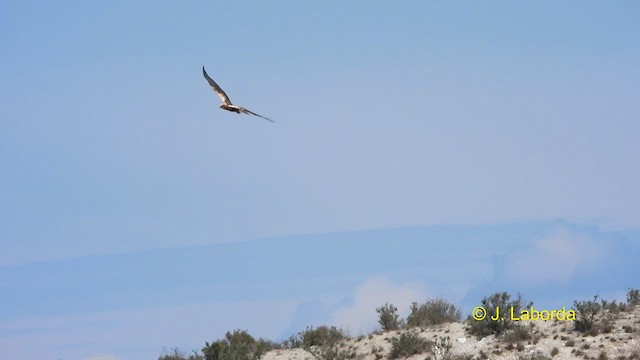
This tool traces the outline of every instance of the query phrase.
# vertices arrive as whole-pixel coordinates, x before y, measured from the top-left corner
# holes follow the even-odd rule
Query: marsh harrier
[[[203,65],[203,74],[208,83],[217,94],[220,98],[222,102],[219,107],[222,109],[240,114],[240,113],[254,115],[260,117],[269,121],[274,123],[274,121],[268,118],[253,112],[245,108],[235,105],[233,105],[229,98],[226,94],[214,80],[208,75]]]

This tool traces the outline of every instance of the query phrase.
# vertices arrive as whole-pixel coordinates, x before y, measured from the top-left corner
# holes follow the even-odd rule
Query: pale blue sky
[[[466,307],[502,284],[555,306],[596,291],[618,296],[638,282],[619,266],[638,267],[618,256],[637,253],[640,223],[640,124],[640,38],[639,5],[632,1],[503,2],[359,1],[186,2],[60,1],[53,3],[7,0],[0,2],[0,288],[0,345],[14,359],[29,359],[45,355],[63,359],[154,359],[164,346],[198,347],[235,327],[246,327],[263,336],[279,337],[310,322],[337,322],[358,328],[362,310],[386,292],[405,302],[410,296],[443,295]],[[276,120],[276,124],[223,111],[201,74],[203,64],[236,103]],[[565,274],[542,272],[525,250],[547,254],[551,238],[572,256],[549,257],[546,268]],[[440,246],[434,262],[421,262],[415,253],[405,263],[401,257],[414,245],[426,252],[443,240],[461,253]],[[478,247],[495,238],[502,243],[474,257]],[[618,275],[620,282],[584,281],[596,271],[606,280]],[[370,238],[379,241],[360,258],[354,248],[367,247]],[[398,252],[394,261],[383,260],[392,247]],[[249,314],[268,314],[256,322]],[[233,274],[221,275],[225,263]],[[459,269],[449,264],[460,258]]]

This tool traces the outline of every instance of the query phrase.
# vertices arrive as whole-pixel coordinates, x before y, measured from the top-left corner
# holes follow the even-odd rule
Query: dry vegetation
[[[444,300],[430,300],[423,304],[414,303],[406,320],[398,316],[396,307],[387,303],[377,309],[381,331],[352,339],[340,328],[323,326],[316,328],[308,328],[286,340],[278,343],[262,339],[255,339],[245,331],[237,330],[226,334],[225,338],[206,344],[202,351],[193,351],[190,356],[175,348],[162,354],[157,360],[374,360],[400,359],[423,360],[502,359],[526,360],[559,359],[619,359],[640,360],[640,291],[631,288],[627,294],[627,302],[621,303],[598,300],[597,296],[588,301],[576,301],[573,308],[577,315],[576,320],[475,321],[470,316],[463,322],[458,308]],[[505,293],[496,293],[481,300],[484,306],[512,306],[525,310],[532,303],[525,303],[519,295],[514,298]]]

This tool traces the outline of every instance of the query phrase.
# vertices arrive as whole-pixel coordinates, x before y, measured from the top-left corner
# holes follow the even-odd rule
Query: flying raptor
[[[274,123],[274,121],[268,118],[253,112],[245,108],[235,105],[233,105],[229,98],[226,94],[214,80],[208,75],[203,65],[203,75],[210,85],[220,98],[222,102],[219,108],[240,114],[241,113],[253,115],[260,117],[269,121]]]

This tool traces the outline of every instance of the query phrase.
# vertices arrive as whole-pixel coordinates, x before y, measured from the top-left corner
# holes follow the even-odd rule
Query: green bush
[[[431,351],[433,347],[433,342],[424,339],[417,334],[412,332],[406,332],[401,334],[398,338],[394,338],[391,340],[392,346],[390,357],[392,359],[403,358],[411,356],[416,354],[420,354]]]
[[[333,326],[330,327],[326,326],[320,326],[316,328],[308,327],[302,332],[298,333],[299,340],[302,347],[307,349],[313,346],[328,346],[330,347],[334,345],[339,341],[347,337],[343,330]]]
[[[437,299],[435,300],[430,300],[421,305],[415,302],[412,303],[411,308],[411,312],[407,319],[407,325],[410,327],[426,327],[432,325],[436,325],[444,323],[460,321],[461,317],[461,313],[456,306],[442,299]]]
[[[254,358],[259,359],[267,352],[271,350],[276,349],[283,348],[283,345],[281,343],[277,343],[273,341],[265,339],[258,339],[255,344],[254,353],[253,351]]]
[[[635,306],[640,304],[640,290],[638,289],[630,288],[627,293],[627,304],[631,306]]]
[[[468,321],[470,334],[474,335],[479,338],[491,335],[500,335],[506,331],[511,329],[516,325],[514,321],[510,319],[509,312],[513,309],[514,314],[520,314],[521,310],[532,306],[532,302],[525,303],[520,293],[515,299],[511,299],[511,295],[506,292],[497,292],[490,296],[482,299],[481,305],[486,311],[486,317],[480,321],[469,317]],[[496,320],[490,319],[496,315],[498,308],[501,316]]]
[[[232,332],[227,332],[224,339],[217,340],[210,344],[206,341],[205,346],[202,350],[205,360],[258,360],[266,351],[279,347],[274,343],[265,339],[255,340],[246,330],[235,330]]]
[[[300,333],[295,335],[291,335],[289,338],[282,341],[281,344],[282,347],[288,349],[298,348],[302,347],[302,341],[300,337]]]
[[[334,346],[327,347],[322,347],[314,352],[316,356],[319,360],[346,360],[355,358],[355,352],[349,352],[345,350],[340,350]]]
[[[629,306],[627,304],[623,303],[619,303],[615,300],[614,300],[610,302],[605,299],[601,300],[601,304],[602,310],[605,310],[613,314],[616,314],[620,312],[626,311]]]
[[[450,337],[439,336],[434,342],[431,350],[434,355],[436,359],[449,360],[456,358],[452,351],[453,347]]]
[[[337,345],[339,341],[347,337],[343,330],[333,326],[320,326],[316,328],[308,327],[296,336],[290,338],[287,342],[293,347],[301,347],[315,355],[319,360],[344,360],[352,358],[354,354],[343,350],[339,350]]]
[[[502,336],[502,340],[505,342],[518,343],[522,341],[526,341],[532,338],[532,329],[531,327],[519,324],[515,324],[511,328],[503,332]]]
[[[176,347],[175,347],[168,351],[164,347],[163,351],[163,355],[159,356],[157,360],[204,360],[203,356],[197,353],[197,351],[193,351],[193,353],[187,356],[183,351]]]
[[[376,310],[379,315],[379,319],[378,321],[381,326],[383,331],[387,331],[399,329],[402,325],[402,321],[399,320],[399,316],[397,312],[398,308],[392,304],[386,303],[385,305],[378,308]]]
[[[602,305],[596,301],[598,297],[597,294],[591,301],[574,301],[574,308],[576,311],[576,319],[574,323],[574,329],[582,333],[587,333],[593,335],[597,335],[597,330],[596,326],[598,317],[602,310]]]

